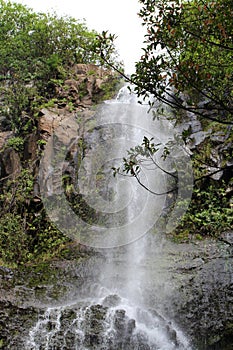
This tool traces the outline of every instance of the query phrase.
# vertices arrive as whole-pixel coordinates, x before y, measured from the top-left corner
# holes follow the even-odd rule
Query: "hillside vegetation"
[[[115,74],[107,69],[99,54],[99,34],[87,28],[86,24],[70,17],[60,17],[55,13],[50,14],[38,13],[22,5],[6,1],[0,0],[0,38],[1,42],[0,53],[0,184],[0,264],[15,265],[42,261],[67,254],[68,238],[58,231],[48,220],[36,187],[35,181],[43,149],[53,125],[49,115],[46,120],[46,113],[53,111],[56,120],[56,113],[67,116],[72,115],[112,96],[115,92],[118,79]],[[104,48],[106,57],[121,69],[114,46],[109,41]]]

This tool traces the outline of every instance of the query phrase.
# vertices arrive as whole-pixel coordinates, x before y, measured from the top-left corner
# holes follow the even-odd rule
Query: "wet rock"
[[[37,317],[38,311],[32,307],[28,308],[23,308],[19,306],[15,306],[15,305],[9,302],[0,302],[0,344],[2,349],[7,349],[16,350],[24,348],[24,339],[28,334],[28,329],[30,329],[36,321]]]
[[[189,112],[185,115],[182,120],[182,124],[178,125],[177,128],[181,133],[184,131],[188,132],[187,145],[190,151],[193,152],[201,150],[203,146],[206,142],[210,144],[211,148],[210,153],[208,157],[210,161],[203,166],[211,176],[209,177],[215,181],[218,181],[222,179],[227,183],[232,177],[232,173],[233,159],[228,155],[232,154],[232,143],[229,137],[231,132],[232,126],[229,125],[227,132],[222,132],[214,131],[213,129],[203,130],[201,123],[196,116]],[[223,171],[219,171],[222,167]]]
[[[125,310],[116,310],[114,318],[114,323],[116,328],[119,332],[121,335],[124,330],[125,326]]]
[[[138,332],[135,336],[132,344],[132,348],[135,348],[139,350],[151,350],[151,348],[148,344],[147,338],[140,332]],[[128,349],[130,350],[130,348]]]
[[[204,260],[201,258],[196,258],[194,259],[189,261],[184,264],[182,264],[181,268],[180,266],[180,270],[187,271],[188,271],[199,268],[200,267],[204,264]]]
[[[45,305],[58,302],[62,304],[70,300],[79,300],[81,294],[85,298],[88,289],[82,290],[83,281],[82,276],[90,276],[90,296],[95,288],[95,276],[89,275],[94,266],[98,265],[101,270],[101,258],[94,258],[91,264],[91,259],[85,264],[76,265],[71,262],[54,263],[56,273],[49,270],[46,282],[45,271],[37,272],[32,281],[32,276],[28,273],[18,277],[11,269],[4,268],[0,269],[1,288],[0,297],[0,336],[6,349],[25,349],[23,338],[28,337],[29,330],[35,327],[39,317],[44,325],[44,330],[52,332],[56,330],[56,336],[51,334],[51,349],[73,349],[75,343],[81,350],[83,346],[91,350],[154,350],[157,346],[151,347],[146,335],[138,330],[135,320],[127,316],[126,310],[115,308],[120,301],[118,296],[113,294],[104,299],[103,305],[99,304],[88,306],[73,305],[52,310],[50,315],[45,323]],[[163,287],[159,286],[160,291],[167,291],[167,293],[156,293],[152,283],[159,284],[151,278],[149,282],[148,295],[151,291],[150,304],[156,310],[151,313],[163,327],[165,333],[175,347],[179,348],[179,335],[173,323],[169,323],[167,319],[175,320],[191,339],[198,350],[230,350],[232,345],[233,293],[233,263],[230,243],[207,240],[191,244],[169,245],[165,254],[167,260],[159,259],[165,265],[171,283]],[[150,327],[150,319],[143,314],[137,316],[139,321]],[[44,338],[35,333],[36,338],[42,349],[46,348]],[[41,293],[36,300],[34,290]],[[226,234],[222,236],[230,240],[231,235]],[[61,291],[56,298],[56,288]],[[62,286],[66,286],[67,290],[61,290]],[[159,307],[163,316],[160,316]],[[37,303],[37,307],[31,305]]]
[[[172,326],[170,321],[166,326],[166,330],[171,341],[171,342],[175,344],[175,346],[178,346],[179,345],[177,337],[177,333],[175,329]]]
[[[232,328],[233,310],[231,306],[233,302],[233,259],[231,250],[229,244],[214,242],[206,241],[196,246],[192,252],[190,250],[189,257],[185,256],[183,251],[183,258],[179,262],[174,264],[173,269],[175,273],[173,277],[176,284],[176,289],[168,305],[170,317],[177,320],[193,340],[198,350],[226,350],[229,338],[233,336]],[[224,239],[231,241],[231,234],[223,234]],[[192,261],[197,264],[192,265],[190,258],[193,254],[196,258]]]
[[[17,177],[21,170],[21,163],[19,155],[13,148],[6,148],[0,155],[0,169],[1,173],[0,175],[3,177],[9,177],[13,179],[15,179]]]
[[[233,246],[233,231],[228,231],[223,233],[222,233],[220,237],[220,241],[221,240],[230,245],[231,246]]]
[[[130,335],[132,335],[133,332],[136,327],[136,323],[134,319],[130,319],[127,325],[127,333]]]
[[[121,299],[118,295],[110,295],[106,297],[103,301],[103,305],[108,307],[112,307],[116,306],[120,303]]]

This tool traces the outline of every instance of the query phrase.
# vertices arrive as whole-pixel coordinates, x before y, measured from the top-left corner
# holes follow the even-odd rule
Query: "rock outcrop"
[[[203,158],[208,152],[208,160],[203,159],[202,166],[206,173],[210,175],[210,178],[216,181],[223,180],[227,183],[231,180],[233,172],[233,160],[232,151],[233,147],[232,140],[232,126],[230,125],[228,126],[226,131],[215,131],[211,127],[206,130],[203,129],[202,124],[192,113],[187,112],[187,116],[179,127],[181,131],[186,131],[189,135],[187,141],[188,146],[190,150],[199,154],[203,153]],[[207,144],[212,147],[208,150],[205,148]],[[232,192],[232,183],[228,190]]]
[[[110,71],[92,64],[87,65],[85,64],[76,64],[71,70],[71,78],[65,80],[64,85],[56,89],[56,93],[60,100],[61,100],[60,105],[62,108],[62,100],[66,100],[70,102],[73,106],[86,108],[97,102],[102,100],[108,89],[109,84],[113,83],[114,78],[114,74]]]
[[[67,145],[73,136],[83,135],[85,122],[92,117],[93,113],[90,109],[92,105],[102,101],[104,97],[108,98],[113,93],[117,79],[115,74],[111,71],[92,64],[77,64],[70,68],[70,77],[62,85],[55,88],[56,99],[48,106],[41,108],[38,114],[37,129],[27,136],[24,143],[24,149],[19,152],[15,149],[7,145],[7,141],[15,137],[13,131],[4,131],[0,132],[0,178],[4,185],[3,178],[12,179],[16,178],[25,164],[30,164],[35,180],[35,188],[34,190],[35,198],[39,198],[39,193],[38,184],[36,179],[38,175],[38,167],[40,163],[41,150],[43,150],[44,144],[58,127],[62,125],[69,129],[68,134],[65,129],[60,128],[56,135],[63,144]],[[78,123],[74,123],[74,118],[81,113]]]

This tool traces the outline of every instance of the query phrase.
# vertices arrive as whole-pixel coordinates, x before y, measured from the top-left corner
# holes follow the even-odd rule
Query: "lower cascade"
[[[135,178],[120,179],[115,180],[108,170],[112,166],[116,166],[130,147],[134,147],[141,143],[143,136],[152,137],[159,143],[164,143],[169,130],[163,127],[159,121],[149,121],[146,108],[136,103],[134,96],[130,95],[128,91],[124,86],[120,91],[116,100],[106,102],[99,113],[102,124],[87,137],[90,146],[86,157],[83,158],[83,175],[90,171],[92,162],[95,157],[90,155],[96,150],[95,145],[112,141],[116,155],[112,154],[113,150],[109,147],[103,147],[107,160],[98,166],[102,169],[102,177],[110,176],[105,189],[101,188],[99,192],[107,203],[107,207],[102,206],[104,213],[109,204],[112,213],[106,220],[106,231],[102,233],[97,230],[86,236],[81,236],[81,243],[92,246],[102,258],[101,265],[99,261],[90,267],[96,279],[90,280],[88,272],[81,289],[71,300],[45,308],[38,316],[38,320],[28,333],[25,343],[25,349],[30,350],[95,350],[194,350],[189,340],[173,320],[169,319],[163,311],[170,293],[169,286],[161,269],[162,263],[160,253],[163,238],[159,235],[154,234],[152,230],[158,229],[158,219],[167,202],[167,188],[166,177],[171,168],[166,173],[161,170],[161,166],[153,170],[150,165],[143,175],[146,180],[147,187],[153,187],[165,195],[156,196],[147,191],[138,184]],[[86,184],[79,184],[79,188],[87,189]],[[113,136],[111,132],[114,125],[116,129]],[[133,141],[129,142],[129,134]],[[102,130],[101,136],[96,135]],[[100,157],[105,157],[103,152]],[[111,124],[111,128],[106,127]]]
[[[29,337],[25,345],[25,349],[45,349],[49,350],[56,349],[67,349],[85,350],[89,349],[110,350],[128,350],[133,349],[150,350],[185,350],[190,349],[187,341],[181,331],[171,322],[166,320],[155,312],[150,312],[133,305],[128,305],[119,299],[118,295],[109,295],[99,303],[83,306],[71,305],[52,308],[48,308],[43,315],[41,315],[35,327],[30,330]],[[116,306],[107,306],[111,304]]]

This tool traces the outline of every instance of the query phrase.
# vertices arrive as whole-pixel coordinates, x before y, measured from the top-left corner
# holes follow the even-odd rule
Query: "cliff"
[[[1,121],[0,144],[0,200],[1,204],[0,227],[0,263],[13,266],[34,262],[59,256],[69,242],[68,238],[61,234],[48,220],[40,197],[40,191],[37,179],[41,159],[46,142],[60,124],[65,124],[72,130],[76,137],[83,138],[83,129],[86,122],[92,119],[94,112],[94,105],[112,97],[116,92],[116,87],[119,82],[119,77],[111,71],[93,64],[76,64],[71,66],[67,78],[60,82],[54,83],[51,93],[53,97],[40,104],[36,100],[31,102],[37,104],[36,110],[29,109],[20,111],[20,128],[12,128],[6,123],[7,116],[3,117]],[[64,136],[61,132],[57,137],[64,141]],[[74,118],[78,121],[75,126],[72,125]],[[31,121],[25,125],[25,120]],[[30,87],[33,91],[33,83]],[[15,234],[11,235],[13,230]]]

